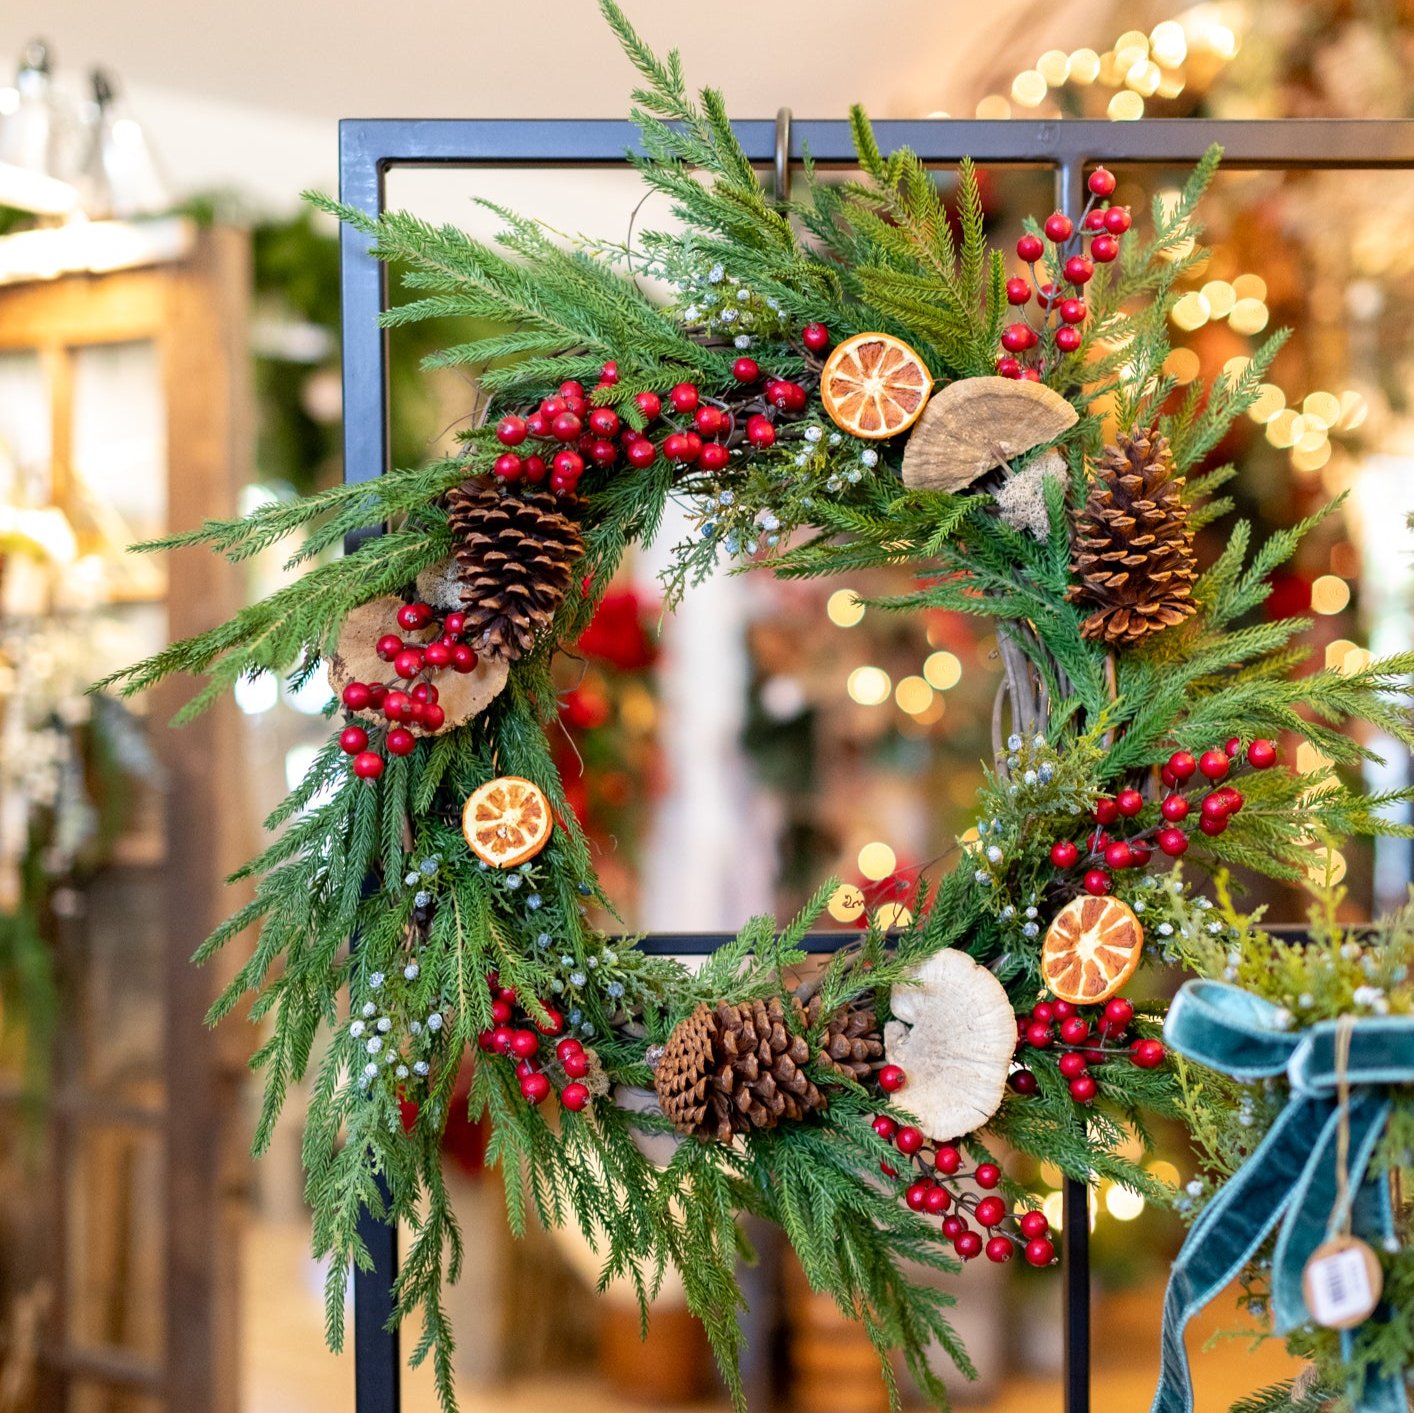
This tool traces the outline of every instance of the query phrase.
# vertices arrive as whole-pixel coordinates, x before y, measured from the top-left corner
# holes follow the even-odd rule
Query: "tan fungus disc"
[[[336,648],[327,659],[327,677],[336,698],[350,682],[387,683],[393,679],[392,667],[376,655],[378,637],[393,632],[410,642],[428,642],[437,634],[433,627],[411,632],[397,626],[396,615],[403,601],[389,595],[354,608],[345,619]],[[509,670],[506,662],[482,656],[472,673],[457,673],[449,667],[431,673],[428,679],[438,690],[438,704],[444,712],[444,723],[436,734],[417,723],[404,723],[416,737],[445,733],[471,720],[489,705],[507,684]],[[351,714],[367,725],[382,726],[389,724],[377,710],[365,709]]]
[[[963,1136],[983,1126],[1001,1105],[1016,1044],[1016,1018],[1004,987],[990,971],[962,952],[946,948],[923,961],[913,972],[914,984],[893,987],[890,1004],[895,1017],[884,1026],[885,1058],[907,1071],[907,1084],[898,1096],[901,1106],[913,1113],[928,1136],[940,1140]]]
[[[1042,384],[993,376],[981,376],[955,381],[933,394],[905,445],[901,476],[905,486],[949,492],[960,490],[1004,462],[1012,462],[1039,446],[1054,440],[1078,421],[1078,412],[1066,398]]]

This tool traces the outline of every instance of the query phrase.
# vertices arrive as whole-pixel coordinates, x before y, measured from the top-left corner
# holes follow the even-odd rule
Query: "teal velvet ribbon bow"
[[[1347,1214],[1336,1210],[1337,1082],[1335,1056],[1337,1023],[1329,1020],[1297,1033],[1278,1027],[1278,1007],[1238,987],[1200,979],[1186,983],[1175,998],[1164,1026],[1170,1047],[1201,1064],[1248,1082],[1286,1073],[1291,1098],[1256,1151],[1207,1206],[1192,1227],[1173,1266],[1165,1299],[1160,1380],[1151,1413],[1193,1413],[1193,1387],[1182,1335],[1189,1320],[1229,1283],[1280,1223],[1271,1272],[1272,1315],[1278,1334],[1309,1321],[1301,1285],[1307,1259]],[[1394,1230],[1388,1182],[1368,1175],[1370,1158],[1387,1124],[1390,1108],[1385,1086],[1414,1084],[1414,1016],[1361,1018],[1352,1028],[1346,1073],[1350,1087],[1349,1197],[1353,1230],[1378,1249]],[[1371,1370],[1353,1413],[1408,1413],[1404,1378],[1379,1376]],[[1343,1338],[1349,1356],[1351,1335]]]

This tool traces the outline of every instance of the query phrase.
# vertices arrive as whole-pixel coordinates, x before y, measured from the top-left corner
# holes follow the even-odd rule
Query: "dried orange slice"
[[[909,428],[920,417],[932,389],[932,379],[919,354],[904,341],[883,332],[858,333],[833,348],[821,372],[820,393],[826,412],[841,429],[861,439],[889,438]]]
[[[1081,896],[1062,908],[1048,928],[1041,955],[1041,974],[1053,995],[1072,1004],[1096,1004],[1117,993],[1133,975],[1141,956],[1144,938],[1142,926],[1130,907],[1114,897]]]
[[[520,777],[509,776],[493,779],[476,790],[465,802],[462,819],[463,831],[471,851],[486,864],[499,868],[513,867],[537,855],[548,840],[553,823],[548,799],[534,783]]]

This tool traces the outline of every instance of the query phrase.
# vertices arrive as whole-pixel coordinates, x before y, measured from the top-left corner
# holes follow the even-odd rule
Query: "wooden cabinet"
[[[0,1217],[0,1313],[11,1333],[6,1359],[18,1385],[29,1338],[29,1404],[69,1413],[224,1413],[237,1407],[237,1257],[246,1129],[237,1112],[246,1039],[238,1025],[209,1033],[202,1017],[221,981],[218,967],[195,970],[188,958],[233,901],[220,883],[247,849],[238,717],[224,705],[179,732],[165,727],[192,684],[172,683],[139,705],[152,768],[138,766],[123,826],[81,880],[64,880],[40,919],[59,990],[47,1096],[35,1125],[26,1130],[15,1075],[0,1075],[0,1147],[5,1216]],[[43,586],[7,598],[9,614],[32,613],[43,626],[85,613],[102,626],[91,646],[91,676],[229,617],[240,585],[235,570],[201,550],[141,559],[121,554],[121,540],[195,526],[205,517],[233,513],[239,486],[249,477],[248,247],[242,232],[195,231],[182,258],[153,267],[0,286],[0,501],[28,511],[58,509],[73,535],[65,574],[91,580],[86,601],[44,597]]]

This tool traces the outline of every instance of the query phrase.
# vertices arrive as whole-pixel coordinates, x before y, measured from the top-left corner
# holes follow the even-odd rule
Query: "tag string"
[[[1350,1140],[1350,1120],[1349,1107],[1350,1087],[1348,1069],[1351,1042],[1355,1021],[1353,1016],[1346,1014],[1338,1017],[1335,1038],[1335,1060],[1338,1112],[1336,1159],[1336,1202],[1334,1215],[1339,1214],[1339,1232],[1348,1239],[1352,1232],[1352,1205],[1349,1200],[1349,1183],[1348,1164]]]

